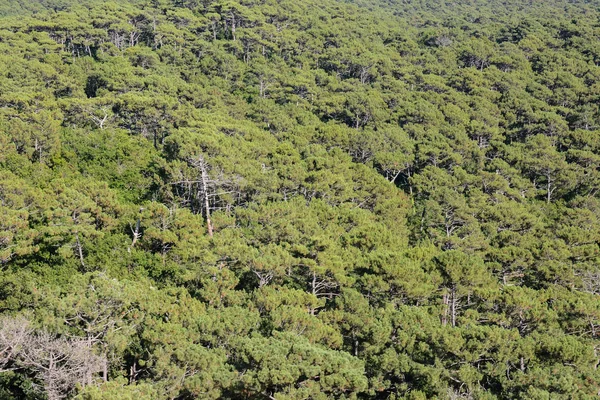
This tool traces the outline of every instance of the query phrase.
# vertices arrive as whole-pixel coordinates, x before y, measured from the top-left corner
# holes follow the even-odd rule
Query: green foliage
[[[31,2],[0,0],[0,254],[0,313],[7,326],[0,326],[0,398],[141,399],[355,399],[362,398],[583,399],[597,396],[599,385],[600,206],[599,15],[595,2],[467,1],[253,1],[138,0],[125,2],[52,0]],[[85,350],[84,372],[73,370],[64,358],[53,364],[64,376],[64,391],[41,393],[50,376],[22,358],[60,343]]]

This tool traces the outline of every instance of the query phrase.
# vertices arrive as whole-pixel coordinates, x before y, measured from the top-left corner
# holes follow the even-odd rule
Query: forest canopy
[[[0,399],[97,400],[120,399],[591,399],[597,397],[600,383],[600,6],[597,1],[462,0],[453,2],[425,0],[134,0],[130,1],[0,0]]]

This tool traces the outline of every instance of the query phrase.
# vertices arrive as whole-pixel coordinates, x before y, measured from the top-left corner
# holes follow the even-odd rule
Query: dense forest
[[[555,0],[236,0],[0,0],[0,399],[156,400],[161,399],[593,399],[600,391],[600,2]]]

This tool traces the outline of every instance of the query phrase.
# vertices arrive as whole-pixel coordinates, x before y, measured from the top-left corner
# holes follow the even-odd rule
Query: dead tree
[[[213,228],[211,220],[210,207],[210,186],[214,185],[214,182],[210,180],[208,175],[209,165],[205,160],[203,155],[198,155],[197,157],[188,159],[189,164],[195,168],[200,174],[200,180],[194,182],[199,184],[197,195],[197,198],[201,198],[203,203],[203,208],[207,226],[208,233],[211,238],[213,237]]]
[[[35,371],[36,375],[41,382],[49,400],[58,400],[67,397],[70,391],[78,384],[84,385],[91,383],[86,378],[101,371],[102,361],[83,340],[70,340],[63,338],[58,338],[46,332],[40,332],[29,336],[20,354],[18,363],[24,367]]]
[[[75,245],[80,262],[81,266],[84,267],[85,267],[84,257],[83,252],[83,248],[82,244],[80,240],[79,233],[78,231],[75,231],[75,235],[76,241]]]
[[[128,249],[129,254],[134,246],[141,237],[142,236],[140,228],[141,220],[141,214],[144,209],[142,206],[139,211],[140,215],[137,220],[135,225],[135,229],[130,223],[130,227],[132,234],[132,242]]]
[[[0,318],[0,372],[3,372],[17,369],[14,362],[19,354],[22,350],[24,345],[29,339],[32,333],[29,321],[24,318],[7,318]]]
[[[254,269],[252,270],[259,280],[259,288],[260,288],[270,283],[274,276],[274,273],[271,271],[265,271]]]
[[[208,234],[212,239],[214,231],[211,215],[214,210],[225,210],[229,212],[234,205],[242,204],[244,200],[240,186],[242,178],[225,176],[223,172],[210,165],[204,155],[200,154],[196,156],[187,158],[187,165],[193,169],[182,168],[178,171],[174,180],[170,182],[174,189],[174,194],[181,200],[180,205],[189,208],[193,213],[202,215],[206,222]]]
[[[105,124],[109,118],[110,115],[108,107],[104,106],[100,108],[101,115],[103,116],[100,116],[96,113],[92,112],[88,112],[89,115],[94,124],[96,124],[102,131],[104,128]]]
[[[71,391],[77,384],[88,385],[92,383],[91,377],[100,372],[104,364],[103,357],[96,355],[86,340],[79,338],[62,338],[44,331],[35,332],[30,326],[29,321],[24,318],[2,318],[0,322],[0,372],[10,370],[17,370],[22,369],[32,371],[40,383],[40,387],[46,394],[49,400],[59,400],[67,397]]]

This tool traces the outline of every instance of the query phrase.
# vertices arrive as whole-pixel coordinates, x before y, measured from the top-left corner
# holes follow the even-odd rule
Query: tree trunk
[[[231,27],[232,33],[232,37],[233,41],[236,41],[236,33],[235,35],[236,29],[236,25],[235,14],[232,13],[232,29]]]
[[[446,326],[448,321],[449,305],[449,296],[448,294],[444,294],[443,297],[443,304],[445,305],[444,309],[444,313],[442,316],[442,325],[445,326]]]
[[[453,327],[457,326],[456,325],[456,317],[457,305],[456,292],[456,288],[457,287],[453,286],[451,292],[451,322]]]
[[[82,245],[80,241],[79,234],[78,232],[75,232],[76,240],[76,247],[80,261],[82,267],[85,267]]]
[[[552,184],[551,176],[549,175],[547,175],[547,203],[548,205],[551,201],[551,196],[553,191]]]
[[[213,229],[210,216],[210,208],[208,188],[208,176],[207,172],[206,165],[203,158],[201,157],[199,165],[201,172],[201,180],[203,188],[203,193],[205,213],[206,220],[209,237],[213,238]]]
[[[317,293],[316,288],[317,281],[316,283],[316,273],[317,272],[313,271],[312,276],[312,280],[311,285],[312,289],[312,293],[316,298]],[[316,309],[312,308],[310,310],[311,315],[315,316],[315,310]]]

